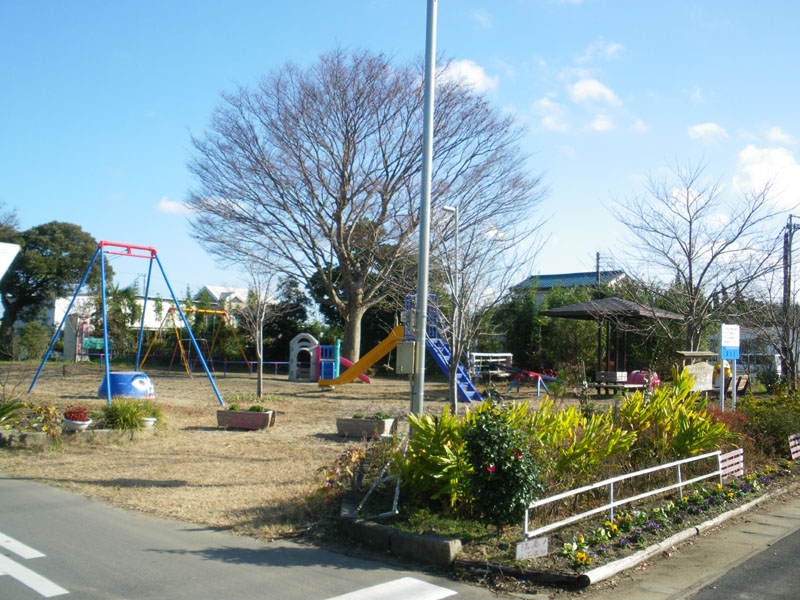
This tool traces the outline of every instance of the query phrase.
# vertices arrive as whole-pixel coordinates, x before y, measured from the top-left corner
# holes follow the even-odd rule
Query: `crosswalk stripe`
[[[23,543],[0,532],[0,546],[14,553],[23,558],[27,559],[43,557],[46,555],[28,546]]]
[[[455,595],[455,591],[410,577],[403,578],[359,590],[335,597],[327,600],[404,600],[413,598],[415,600],[438,600]]]
[[[68,591],[42,576],[27,568],[4,556],[0,555],[0,574],[10,576],[41,595],[46,598],[69,593]]]

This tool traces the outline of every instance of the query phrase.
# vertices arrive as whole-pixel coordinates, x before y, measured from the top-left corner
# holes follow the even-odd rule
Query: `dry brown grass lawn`
[[[190,378],[183,373],[149,371],[156,390],[156,401],[166,414],[167,428],[152,438],[90,446],[65,443],[56,451],[0,450],[0,472],[10,477],[29,479],[63,487],[120,507],[264,538],[285,535],[303,525],[305,496],[323,483],[321,469],[332,464],[349,446],[362,442],[340,438],[335,434],[335,418],[379,410],[403,417],[409,411],[409,386],[407,380],[374,379],[372,384],[357,383],[325,391],[316,384],[289,382],[285,375],[267,376],[265,392],[280,397],[264,403],[277,412],[276,426],[264,432],[225,431],[216,427],[217,401],[208,379],[202,374]],[[58,407],[60,412],[70,404],[81,404],[98,411],[106,402],[96,396],[102,373],[98,365],[48,365],[28,400]],[[243,374],[217,378],[217,385],[226,402],[235,396],[255,393],[255,379]],[[0,368],[0,382],[5,382],[6,391],[24,392],[32,381],[35,365],[27,365],[23,371],[4,363]],[[440,412],[446,401],[446,383],[426,384],[426,412]]]

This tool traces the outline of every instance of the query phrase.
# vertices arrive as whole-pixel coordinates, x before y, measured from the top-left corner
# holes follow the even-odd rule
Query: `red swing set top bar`
[[[123,244],[105,241],[101,241],[98,245],[98,249],[104,249],[107,247],[120,248],[126,251],[114,251],[104,250],[105,253],[114,255],[138,257],[151,259],[156,256],[157,252],[154,248],[128,244]],[[134,251],[145,251],[150,253],[149,255],[139,254],[135,254]]]

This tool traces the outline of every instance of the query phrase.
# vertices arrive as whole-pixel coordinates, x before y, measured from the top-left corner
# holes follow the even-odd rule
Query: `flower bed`
[[[487,536],[464,543],[462,554],[466,560],[482,560],[488,563],[523,565],[532,570],[561,574],[578,573],[616,560],[667,538],[676,533],[714,518],[745,503],[761,494],[777,480],[785,481],[792,477],[791,462],[787,461],[777,468],[768,466],[763,471],[750,474],[722,485],[714,484],[697,488],[681,498],[662,499],[631,510],[616,512],[613,519],[606,518],[574,524],[550,535],[548,556],[521,562],[515,559],[516,534],[522,533],[518,528],[504,539],[505,546],[496,544]]]

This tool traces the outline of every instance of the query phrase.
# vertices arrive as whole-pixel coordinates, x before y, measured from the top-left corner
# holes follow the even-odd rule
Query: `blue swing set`
[[[75,301],[99,255],[100,256],[103,324],[103,333],[105,377],[101,389],[105,388],[108,406],[112,401],[112,382],[110,368],[110,358],[107,322],[107,307],[105,265],[105,254],[149,259],[149,265],[137,347],[136,366],[140,364],[146,310],[151,280],[153,261],[158,265],[175,307],[182,319],[194,348],[211,384],[219,404],[224,406],[224,402],[215,383],[214,379],[204,358],[185,315],[174,293],[155,249],[150,247],[101,241],[82,278],[53,337],[27,393],[32,391],[60,334]]]

